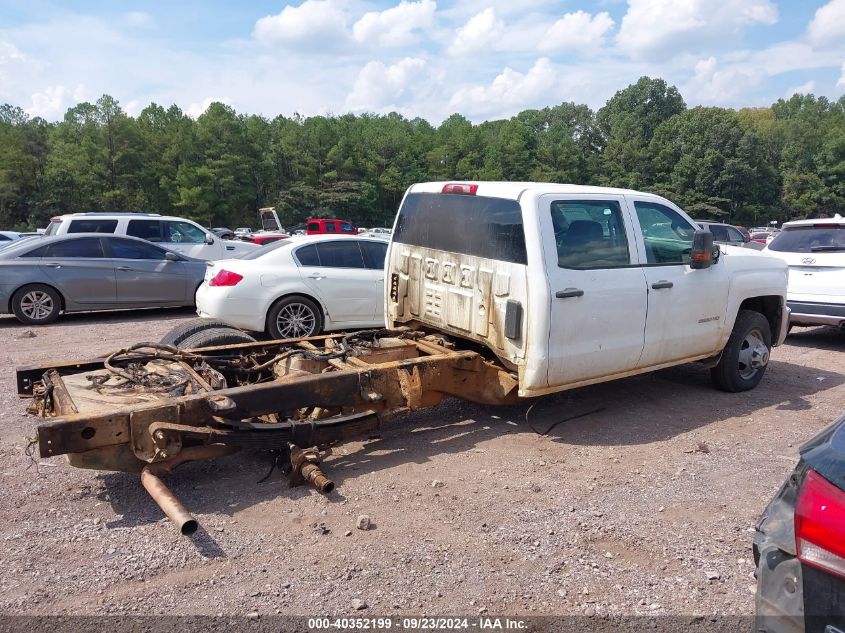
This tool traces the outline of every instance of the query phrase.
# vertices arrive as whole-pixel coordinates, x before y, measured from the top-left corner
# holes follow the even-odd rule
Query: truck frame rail
[[[458,349],[442,335],[402,327],[396,330],[373,330],[296,339],[237,344],[186,350],[154,343],[139,343],[103,358],[17,369],[18,394],[32,400],[27,410],[46,419],[36,432],[41,458],[65,455],[75,467],[142,473],[143,485],[184,534],[192,533],[198,525],[158,477],[185,461],[213,458],[247,448],[277,451],[290,462],[291,484],[309,482],[325,493],[334,487],[319,467],[325,449],[336,442],[374,432],[386,421],[407,412],[435,405],[448,396],[483,404],[509,404],[517,401],[518,377],[478,351]]]

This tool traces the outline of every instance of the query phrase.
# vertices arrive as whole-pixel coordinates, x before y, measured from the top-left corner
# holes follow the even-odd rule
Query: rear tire
[[[185,338],[176,345],[179,349],[191,349],[256,342],[256,339],[240,330],[228,326],[207,329],[203,329]]]
[[[770,325],[766,317],[758,312],[750,310],[740,310],[730,337],[723,351],[719,364],[711,369],[711,377],[715,387],[728,392],[738,392],[750,390],[758,385],[766,371],[772,346]]]
[[[54,322],[58,317],[62,308],[62,297],[53,287],[41,284],[30,284],[19,289],[12,297],[11,306],[15,317],[22,323],[29,325],[44,325]]]
[[[224,322],[218,319],[202,318],[195,318],[178,325],[165,334],[159,342],[164,345],[170,345],[178,347],[182,341],[192,335],[207,329],[226,327],[231,327]]]
[[[310,299],[303,296],[290,296],[277,301],[268,312],[267,319],[267,332],[272,339],[281,339],[302,338],[319,334],[322,330],[323,326],[322,312],[316,303]]]

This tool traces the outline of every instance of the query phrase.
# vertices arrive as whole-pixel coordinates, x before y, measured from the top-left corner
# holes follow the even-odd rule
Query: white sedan
[[[209,262],[205,280],[196,293],[197,313],[202,317],[214,318],[241,329],[265,332],[274,339],[303,337],[338,329],[376,327],[384,325],[384,261],[388,245],[382,238],[342,237],[326,235],[290,239],[272,243],[238,259]]]

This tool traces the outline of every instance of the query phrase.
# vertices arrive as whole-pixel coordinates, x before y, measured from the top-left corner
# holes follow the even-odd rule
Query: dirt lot
[[[61,460],[31,460],[23,451],[37,424],[14,393],[15,365],[94,356],[132,342],[155,339],[192,313],[185,311],[69,316],[27,338],[17,321],[0,317],[0,384],[2,487],[0,510],[0,612],[8,614],[340,614],[352,612],[356,598],[369,606],[359,614],[636,614],[752,614],[754,585],[750,546],[754,521],[796,461],[797,447],[845,411],[845,377],[841,373],[845,336],[832,328],[798,329],[774,355],[766,378],[755,392],[733,395],[712,390],[707,371],[691,365],[538,400],[526,419],[527,405],[492,409],[453,401],[406,418],[375,439],[344,445],[326,464],[338,490],[326,498],[308,488],[289,489],[278,473],[259,485],[271,462],[265,454],[241,454],[211,463],[185,465],[168,481],[203,526],[193,538],[179,537],[133,475],[74,470]],[[374,527],[364,532],[354,526],[359,515],[368,514]]]

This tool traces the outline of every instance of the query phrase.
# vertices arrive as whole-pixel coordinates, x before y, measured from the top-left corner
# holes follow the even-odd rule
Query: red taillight
[[[478,184],[453,183],[443,185],[442,193],[449,193],[458,194],[473,195],[477,194]]]
[[[235,286],[243,279],[242,275],[223,269],[218,272],[209,282],[209,286],[215,287],[216,286]]]
[[[794,516],[795,535],[798,558],[806,564],[840,576],[845,577],[845,492],[829,482],[816,472],[810,470],[805,477],[798,494]]]
[[[812,228],[821,228],[836,229],[840,228],[841,225],[835,223],[831,224],[831,223],[826,224],[818,223],[814,223]]]

